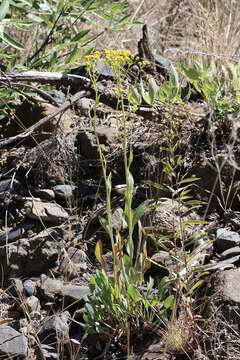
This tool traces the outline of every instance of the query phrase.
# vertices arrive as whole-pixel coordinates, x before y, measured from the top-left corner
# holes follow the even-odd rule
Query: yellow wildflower
[[[86,65],[91,65],[95,63],[100,59],[101,55],[102,54],[98,51],[95,52],[84,56],[84,61]]]
[[[104,53],[105,53],[105,57],[106,63],[107,63],[111,66],[122,66],[131,62],[133,58],[131,51],[126,49],[122,50],[106,49]]]

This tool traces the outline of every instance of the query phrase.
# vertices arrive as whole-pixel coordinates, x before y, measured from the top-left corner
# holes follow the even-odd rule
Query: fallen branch
[[[86,95],[86,91],[80,91],[74,95],[62,105],[55,111],[49,115],[43,118],[35,124],[30,127],[22,133],[4,140],[0,141],[0,148],[1,148],[12,143],[23,139],[29,136],[36,130],[44,124],[45,124],[56,116],[70,107],[80,99]]]
[[[59,84],[59,83],[64,85],[77,84],[81,85],[85,89],[89,89],[91,85],[91,81],[87,78],[82,76],[69,74],[65,74],[57,72],[45,72],[31,71],[20,73],[19,74],[13,73],[3,75],[5,76],[0,76],[0,83],[5,83],[3,84],[14,82],[20,82],[24,81],[35,82],[43,84]]]

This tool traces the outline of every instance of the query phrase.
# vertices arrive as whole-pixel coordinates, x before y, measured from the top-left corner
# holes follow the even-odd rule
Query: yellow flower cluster
[[[106,49],[104,52],[106,62],[110,65],[114,67],[115,66],[121,66],[125,64],[129,64],[133,59],[133,56],[130,50],[122,50]]]
[[[121,50],[107,49],[102,53],[99,51],[95,51],[95,52],[91,54],[85,55],[83,59],[86,66],[93,70],[95,66],[100,59],[104,59],[107,64],[112,68],[114,72],[119,73],[123,69],[125,65],[130,65],[133,61],[133,56],[130,50]]]
[[[98,61],[101,57],[101,53],[98,51],[95,52],[84,56],[84,61],[86,64],[87,65],[91,65]]]

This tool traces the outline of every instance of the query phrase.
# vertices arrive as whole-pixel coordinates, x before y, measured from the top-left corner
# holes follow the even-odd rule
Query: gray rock
[[[221,252],[236,246],[240,244],[240,235],[236,232],[231,231],[225,228],[221,228],[217,230],[216,237],[216,242],[215,242],[217,249]]]
[[[85,131],[80,131],[78,135],[78,145],[80,148],[80,152],[85,158],[90,159],[97,159],[99,158],[98,149],[94,132],[90,129]],[[99,141],[102,146],[102,150],[107,151],[106,145],[108,147],[110,147],[115,143],[117,138],[117,129],[114,127],[109,126],[111,127],[104,126],[106,127],[98,127],[96,130],[99,140]]]
[[[52,90],[49,92],[49,96],[50,94],[59,105],[60,105],[64,103],[66,99],[65,95],[62,91],[56,90]]]
[[[84,98],[80,99],[77,103],[77,106],[80,110],[83,115],[88,116],[89,116],[90,111],[93,105],[93,100],[88,98]]]
[[[70,285],[66,285],[63,287],[62,294],[64,298],[64,304],[66,305],[79,302],[80,301],[85,300],[90,293],[90,290],[88,286],[84,286],[69,284]]]
[[[114,76],[113,70],[111,68],[105,61],[104,59],[100,59],[97,63],[96,65],[96,69],[99,74],[100,75],[106,78],[113,78]]]
[[[209,323],[208,335],[207,335],[211,345],[215,349],[210,354],[208,351],[209,358],[218,359],[234,359],[239,350],[239,338],[240,316],[239,310],[240,300],[240,289],[239,285],[240,279],[240,269],[230,269],[232,270],[219,271],[212,276],[211,287],[211,300],[208,304],[208,318],[212,320]],[[220,338],[225,340],[221,341],[221,345],[219,348],[214,345]]]
[[[79,274],[87,269],[87,257],[84,251],[76,248],[70,247],[66,253],[66,249],[62,249],[60,258],[59,271],[70,279],[71,279],[78,276]]]
[[[42,273],[39,286],[44,298],[48,300],[53,300],[56,294],[60,295],[61,293],[63,288],[63,284],[61,280],[53,279],[50,278],[43,274]]]
[[[25,292],[28,295],[26,296],[31,296],[36,294],[36,286],[35,282],[34,282],[30,279],[26,279],[28,280],[25,280],[23,284],[23,288]]]
[[[0,325],[0,352],[10,357],[13,356],[25,357],[27,354],[27,349],[28,345],[27,338],[22,334],[17,331],[11,327],[6,325]]]
[[[21,239],[16,243],[9,244],[9,247],[0,248],[0,260],[4,268],[4,273],[12,276],[21,275],[29,276],[35,275],[37,276],[56,266],[57,266],[58,256],[62,241],[66,235],[65,230],[57,227],[53,228],[49,228],[30,238]],[[6,264],[6,257],[8,251],[9,262]]]
[[[164,74],[170,73],[172,69],[172,64],[170,60],[164,57],[159,55],[155,55],[155,61],[157,69],[159,69],[160,72]]]
[[[64,313],[54,315],[50,317],[44,322],[42,326],[39,334],[41,338],[45,338],[52,335],[55,336],[57,333],[57,336],[62,338],[67,337],[68,337],[69,330],[69,326],[68,324],[71,317],[68,311],[62,312]]]
[[[68,219],[69,217],[68,213],[65,211],[63,207],[58,204],[54,203],[47,202],[43,202],[36,199],[31,200],[33,201],[27,201],[24,205],[24,207],[26,211],[27,216],[32,219],[55,223],[60,223]]]
[[[110,145],[115,142],[115,141],[117,137],[117,129],[114,127],[111,126],[107,127],[98,127],[96,131],[98,137],[101,144],[108,145]]]
[[[219,288],[221,292],[221,296],[225,302],[226,301],[235,302],[235,303],[240,304],[240,287],[238,286],[240,282],[240,269],[229,269],[231,270],[226,270],[218,274],[217,278],[218,288]]]
[[[168,198],[160,198],[154,207],[149,206],[149,200],[145,200],[146,206],[146,211],[143,217],[147,223],[157,231],[157,233],[160,233],[164,235],[173,236],[173,223],[175,229],[174,233],[176,237],[182,232],[181,227],[182,222],[185,222],[184,231],[186,235],[193,236],[195,227],[191,222],[193,220],[199,220],[198,215],[193,211],[189,211],[188,207],[184,205],[179,205],[178,201]],[[149,223],[149,215],[151,220]],[[190,221],[189,225],[188,223],[189,219]]]
[[[170,253],[166,251],[162,251],[160,250],[151,257],[151,260],[158,264],[163,264],[165,265],[170,263],[171,261],[171,257]]]
[[[10,179],[5,179],[7,180],[1,180],[0,183],[0,193],[10,192],[15,192],[19,190],[21,188],[21,184],[15,179],[14,180]]]
[[[35,192],[35,195],[40,198],[40,199],[49,201],[54,200],[55,196],[55,194],[53,190],[49,189],[40,189]]]
[[[86,253],[82,250],[71,247],[68,250],[68,255],[72,262],[77,268],[77,270],[86,270],[87,268],[87,257]]]
[[[63,185],[57,185],[53,187],[53,190],[55,194],[56,198],[58,198],[62,200],[71,200],[73,196],[73,191],[75,188],[75,187],[70,185],[66,185],[62,184]]]

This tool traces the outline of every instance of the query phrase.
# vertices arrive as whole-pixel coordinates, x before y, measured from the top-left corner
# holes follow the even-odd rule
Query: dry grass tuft
[[[167,325],[165,335],[164,333],[165,344],[166,350],[172,352],[180,353],[184,352],[184,353],[189,351],[190,350],[190,346],[189,345],[191,341],[191,326],[189,326],[189,322],[187,318],[186,319],[186,315],[180,314],[179,318],[174,318],[169,321]]]
[[[178,320],[174,320],[169,322],[167,329],[166,336],[165,334],[166,338],[165,345],[166,343],[166,349],[171,351],[174,352],[180,352],[184,351],[185,348],[187,344],[186,345],[186,340],[187,340],[184,333],[184,330],[180,321]]]
[[[237,61],[240,57],[240,1],[236,0],[172,0],[168,1],[134,0],[129,0],[130,7],[132,8],[133,18],[139,20],[148,25],[151,42],[156,53],[161,53],[170,58],[179,58],[180,55],[184,57],[193,54],[212,56],[219,58],[228,59]],[[131,48],[141,34],[138,26],[122,36],[122,42]]]

